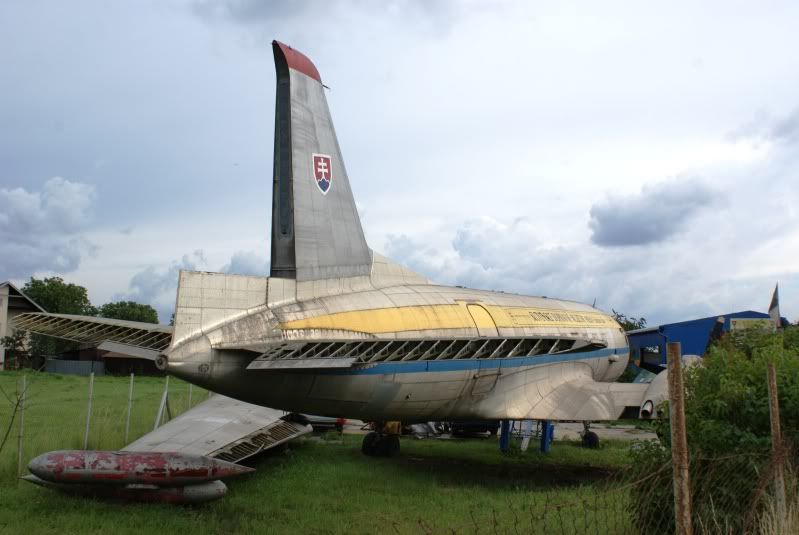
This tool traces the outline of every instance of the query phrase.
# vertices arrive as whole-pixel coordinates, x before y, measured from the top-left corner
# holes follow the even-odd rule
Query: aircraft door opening
[[[482,306],[474,304],[468,304],[467,308],[481,337],[494,337],[498,336],[498,331],[496,325],[488,311]]]

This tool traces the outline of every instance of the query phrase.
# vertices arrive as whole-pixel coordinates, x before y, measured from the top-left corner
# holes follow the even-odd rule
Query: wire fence
[[[607,534],[651,535],[680,533],[675,526],[672,469],[671,461],[656,466],[648,465],[633,466],[598,483],[526,495],[501,507],[490,508],[474,507],[460,523],[442,522],[428,518],[418,518],[411,524],[394,522],[392,526],[395,533],[417,532],[430,534],[447,533],[588,534],[602,535]],[[696,458],[691,464],[691,499],[694,506],[691,521],[693,534],[734,535],[743,534],[782,535],[799,533],[796,487],[796,481],[790,471],[786,486],[789,509],[782,517],[776,509],[773,483],[774,459],[768,455],[742,455],[723,458]]]
[[[0,375],[0,479],[16,478],[25,472],[29,461],[40,454],[54,450],[79,449],[117,450],[153,429],[166,391],[170,415],[174,417],[207,398],[208,391],[173,378],[134,376],[123,382],[120,377],[59,375],[38,373],[6,372]],[[162,414],[161,422],[168,417]]]
[[[797,450],[781,438],[779,407],[771,407],[772,427],[771,447],[754,448],[746,453],[708,455],[687,444],[687,456],[674,455],[680,432],[674,410],[681,410],[678,396],[672,396],[671,439],[635,444],[636,462],[602,480],[529,494],[510,499],[500,507],[470,511],[458,525],[420,517],[411,524],[391,524],[395,532],[448,533],[527,533],[642,534],[695,533],[721,535],[745,533],[772,534],[799,533],[799,494],[793,467],[797,466]],[[171,418],[206,399],[209,392],[179,380],[156,377],[89,377],[12,372],[0,374],[0,480],[16,479],[34,456],[56,449],[119,449],[164,421],[164,395],[166,391]],[[685,481],[674,477],[684,469]],[[680,498],[682,482],[687,496]]]

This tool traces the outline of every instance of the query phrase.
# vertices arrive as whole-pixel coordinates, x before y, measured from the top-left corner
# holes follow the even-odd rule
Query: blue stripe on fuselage
[[[360,368],[325,370],[318,369],[317,373],[328,375],[371,375],[405,373],[442,372],[484,369],[510,368],[587,359],[604,358],[614,354],[623,355],[628,354],[628,346],[618,348],[609,348],[585,352],[561,354],[548,354],[526,357],[519,357],[500,359],[466,359],[431,361],[395,362],[386,362],[364,365]]]

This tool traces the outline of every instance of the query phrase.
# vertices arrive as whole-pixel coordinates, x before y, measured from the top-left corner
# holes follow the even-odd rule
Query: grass
[[[570,442],[556,442],[548,456],[532,450],[501,455],[495,439],[421,440],[403,437],[400,457],[388,459],[364,457],[360,452],[360,436],[330,433],[294,441],[284,450],[270,452],[251,461],[256,473],[229,483],[229,495],[219,501],[196,507],[126,504],[71,497],[16,481],[16,438],[0,454],[0,533],[185,533],[434,533],[509,532],[524,533],[623,532],[629,530],[623,510],[629,500],[626,492],[605,482],[628,465],[627,444],[607,441],[600,450],[585,450]],[[33,444],[25,449],[26,457],[50,449],[81,447],[85,422],[87,378],[38,375],[31,380],[31,405],[24,420]],[[122,446],[128,378],[97,377],[95,383],[96,429],[89,447],[117,448]],[[137,378],[134,398],[136,430],[140,435],[151,427],[163,387],[163,378]],[[173,404],[187,406],[187,384],[172,381]],[[2,373],[0,383],[6,393],[13,392],[16,373]],[[0,427],[6,427],[10,411],[6,405],[0,411]],[[205,399],[195,388],[193,402]]]

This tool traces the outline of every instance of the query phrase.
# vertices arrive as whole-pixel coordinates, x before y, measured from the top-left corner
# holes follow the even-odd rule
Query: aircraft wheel
[[[373,456],[377,455],[377,451],[380,441],[380,437],[377,432],[372,431],[366,434],[363,439],[362,444],[362,453],[369,456]]]
[[[582,443],[583,447],[593,449],[599,448],[599,437],[595,432],[591,431],[587,431],[583,434]]]
[[[377,454],[384,457],[393,457],[399,454],[400,448],[400,439],[398,435],[392,435],[384,435],[377,446]]]

